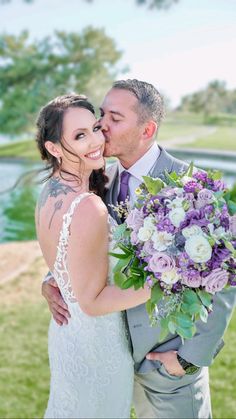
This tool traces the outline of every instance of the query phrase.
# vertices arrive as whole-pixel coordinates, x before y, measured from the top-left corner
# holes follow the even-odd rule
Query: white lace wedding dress
[[[91,317],[83,313],[75,299],[67,268],[67,249],[70,225],[75,208],[89,193],[85,193],[76,198],[63,218],[63,223],[60,235],[58,250],[53,273],[65,301],[68,305],[71,316],[68,325],[59,326],[52,318],[49,329],[49,357],[51,374],[50,393],[47,409],[44,418],[129,418],[133,387],[133,362],[130,351],[124,317],[121,312],[114,313],[97,317]],[[110,259],[110,274],[107,282],[112,282],[111,270],[115,260]]]

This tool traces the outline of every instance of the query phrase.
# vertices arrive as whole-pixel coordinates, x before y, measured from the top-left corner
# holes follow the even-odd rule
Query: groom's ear
[[[148,140],[152,139],[155,135],[157,131],[157,125],[153,120],[149,120],[144,126],[143,134],[143,138],[144,140]]]

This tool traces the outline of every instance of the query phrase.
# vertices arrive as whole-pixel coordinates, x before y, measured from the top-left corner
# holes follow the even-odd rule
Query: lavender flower
[[[191,180],[185,184],[184,187],[185,192],[190,193],[198,192],[198,191],[202,189],[202,185],[199,183],[193,180]]]
[[[200,171],[198,171],[193,174],[193,178],[194,178],[203,183],[206,183],[207,181],[208,176],[206,172]]]

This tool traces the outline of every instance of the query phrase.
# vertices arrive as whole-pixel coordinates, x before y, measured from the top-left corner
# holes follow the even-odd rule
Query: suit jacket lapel
[[[159,145],[160,150],[160,154],[156,161],[156,162],[153,168],[150,170],[149,175],[150,176],[151,176],[154,178],[159,177],[163,179],[164,179],[164,171],[171,172],[173,164],[173,157],[168,153],[161,147]]]

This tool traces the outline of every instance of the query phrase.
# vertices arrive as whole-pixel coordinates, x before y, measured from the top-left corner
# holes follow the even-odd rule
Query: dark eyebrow
[[[79,128],[81,127],[78,128],[72,132],[72,134],[78,131],[88,131],[88,128]],[[93,125],[93,129],[99,122],[97,121],[97,119]]]
[[[111,114],[117,115],[123,117],[124,117],[124,115],[118,111],[111,111],[113,110],[109,111]],[[101,112],[105,113],[103,109],[101,108],[100,107],[100,112]]]

